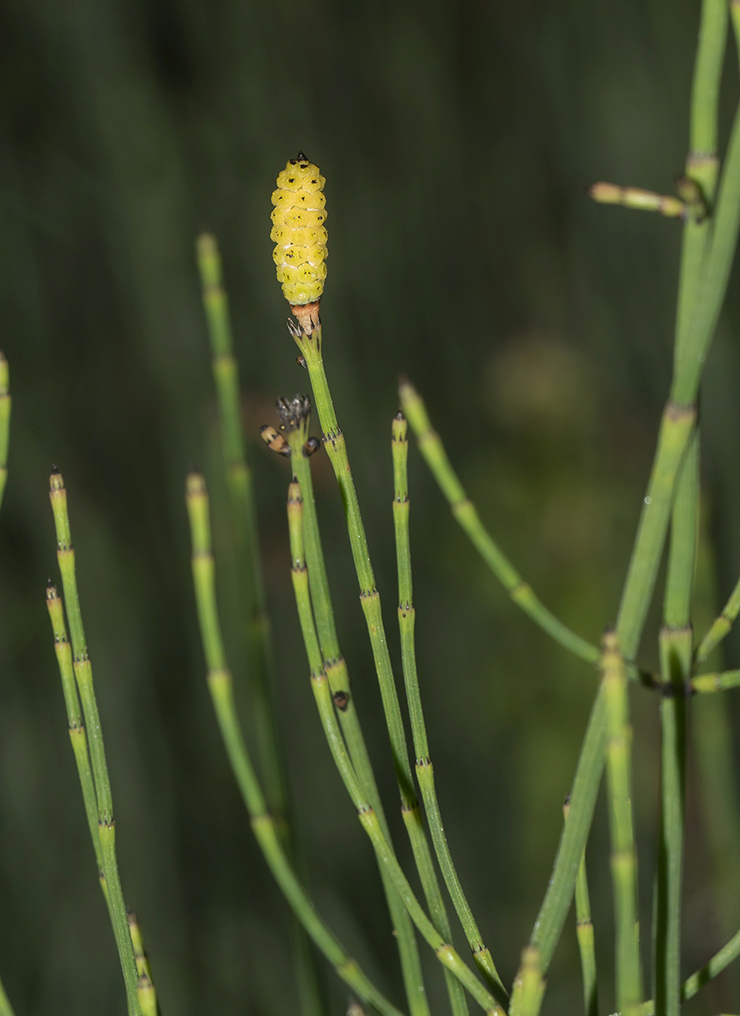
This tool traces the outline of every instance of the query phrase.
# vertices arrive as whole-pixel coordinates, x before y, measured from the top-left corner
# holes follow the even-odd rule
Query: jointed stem
[[[208,672],[208,683],[220,730],[232,768],[251,819],[252,828],[265,858],[281,890],[309,935],[345,983],[383,1016],[402,1016],[399,1012],[374,986],[325,925],[297,877],[285,850],[274,818],[268,811],[263,793],[246,746],[235,710],[232,682],[226,659],[215,594],[215,566],[212,552],[208,497],[203,476],[192,472],[187,479],[186,497],[191,530],[193,575],[200,630]]]
[[[641,1001],[642,989],[639,948],[639,923],[637,909],[637,867],[633,831],[631,777],[631,752],[632,734],[629,717],[627,681],[616,635],[608,632],[604,638],[603,667],[603,686],[607,704],[607,769],[610,803],[609,811],[612,851],[611,861],[616,923],[616,991],[618,1008],[627,1016],[631,1016]]]
[[[415,616],[413,597],[409,531],[409,510],[407,465],[408,455],[407,422],[400,411],[393,422],[394,501],[393,506],[399,589],[399,606],[398,610],[404,677],[416,759],[415,767],[436,856],[446,884],[475,960],[499,998],[506,1000],[506,993],[488,948],[484,944],[458,876],[444,831],[435,785],[434,772],[429,750],[417,673],[414,632]]]
[[[77,587],[74,550],[72,546],[66,494],[61,473],[53,472],[50,481],[50,498],[54,517],[58,547],[57,554],[62,580],[72,641],[73,667],[76,684],[89,737],[88,744],[91,760],[97,807],[97,832],[99,843],[101,869],[105,882],[105,891],[127,992],[129,1012],[133,1016],[143,1016],[138,998],[138,976],[118,869],[115,847],[115,830],[111,792],[101,726],[94,689],[92,668],[87,649]],[[66,687],[68,683],[68,674],[63,679]]]
[[[695,431],[679,480],[673,509],[664,610],[664,625],[660,637],[663,692],[661,700],[661,811],[658,854],[654,944],[654,975],[657,1011],[660,1016],[678,1016],[679,1009],[681,920],[681,899],[685,797],[686,705],[692,663],[692,630],[690,620],[697,541],[699,482],[699,437]]]
[[[399,394],[402,408],[416,436],[421,451],[436,481],[449,503],[453,514],[488,565],[507,591],[512,600],[519,606],[550,636],[576,655],[595,664],[599,658],[598,649],[570,630],[542,604],[483,526],[474,506],[468,497],[451,465],[439,435],[433,430],[423,401],[417,391],[407,380],[400,383]]]
[[[739,579],[721,613],[712,624],[708,632],[703,638],[695,652],[694,669],[698,669],[706,660],[719,643],[728,635],[740,611],[740,579]]]
[[[336,718],[316,632],[310,600],[308,578],[303,549],[303,504],[299,484],[294,480],[290,488],[288,503],[293,582],[304,641],[311,670],[311,682],[324,731],[337,768],[378,858],[390,876],[413,921],[444,967],[454,975],[484,1010],[502,1016],[503,1010],[460,958],[452,946],[440,933],[424,912],[400,867],[378,819],[364,792],[347,752]],[[450,993],[454,1011],[460,1011],[455,994]]]
[[[584,849],[579,866],[575,888],[576,930],[581,963],[583,986],[585,1016],[598,1016],[598,1002],[594,928],[592,918]],[[564,815],[567,823],[569,808],[569,800],[565,800]]]
[[[369,802],[375,810],[386,838],[392,842],[351,689],[348,669],[341,652],[336,629],[314,498],[310,461],[303,450],[308,433],[308,418],[298,430],[289,431],[287,435],[291,450],[291,464],[300,486],[303,502],[303,533],[310,590],[323,664],[341,728],[352,763]],[[399,950],[403,977],[411,1016],[427,1016],[429,1011],[416,939],[411,920],[385,868],[380,864],[380,873]]]

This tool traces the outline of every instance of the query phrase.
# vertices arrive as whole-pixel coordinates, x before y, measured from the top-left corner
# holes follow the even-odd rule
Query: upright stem
[[[0,982],[0,1016],[15,1016],[14,1012],[1,981]]]
[[[466,988],[484,1009],[501,1015],[503,1011],[462,961],[447,939],[443,937],[424,912],[404,875],[389,843],[356,775],[337,722],[319,645],[310,601],[309,584],[303,549],[303,503],[299,483],[294,479],[289,488],[288,506],[293,582],[300,622],[311,673],[311,683],[324,732],[338,771],[379,860],[388,872],[412,919],[445,968]],[[467,1011],[465,1006],[460,1006],[457,991],[449,991],[454,1014]]]
[[[215,238],[207,233],[198,238],[197,253],[212,355],[212,367],[218,402],[224,464],[231,505],[231,512],[235,536],[239,588],[247,618],[246,631],[250,687],[253,691],[255,728],[260,766],[263,773],[268,804],[278,817],[286,813],[287,799],[271,695],[272,659],[269,624],[260,557],[252,474],[246,456],[242,429],[240,388],[238,365],[234,355],[227,295],[223,287],[220,255]]]
[[[126,988],[129,1011],[133,1016],[143,1016],[138,997],[138,977],[116,856],[112,798],[100,720],[94,688],[92,666],[88,654],[77,587],[74,551],[72,545],[66,494],[61,473],[55,471],[50,478],[50,497],[54,518],[58,548],[57,554],[62,580],[72,641],[73,665],[75,680],[89,737],[89,746],[97,805],[98,836],[100,848],[100,861],[105,881],[109,909]]]
[[[237,588],[244,614],[249,687],[258,761],[264,782],[267,805],[276,818],[290,855],[296,854],[296,843],[290,843],[288,795],[273,704],[274,668],[270,626],[262,571],[253,480],[244,445],[238,363],[234,355],[227,295],[223,285],[220,253],[215,237],[205,233],[199,237],[196,248],[212,356],[212,369],[217,394],[224,466],[229,494],[238,578]],[[319,983],[315,959],[300,925],[295,925],[293,950],[303,1016],[321,1016],[327,1006]]]
[[[352,693],[348,669],[340,649],[329,588],[314,497],[310,461],[304,450],[308,427],[307,421],[302,431],[289,431],[288,438],[291,449],[291,464],[300,486],[303,500],[303,532],[310,590],[323,664],[345,742],[357,776],[389,842],[390,834]],[[403,978],[410,1010],[412,1016],[425,1016],[429,1012],[417,943],[411,920],[385,868],[380,864],[380,873],[399,950]]]
[[[459,879],[444,830],[435,784],[434,771],[429,749],[417,672],[415,645],[415,620],[409,535],[408,460],[407,421],[400,410],[392,425],[392,448],[394,468],[394,493],[393,508],[398,575],[399,601],[398,611],[404,678],[414,745],[416,773],[435,851],[447,888],[476,962],[501,999],[507,997],[489,950],[485,945]]]
[[[658,1016],[678,1016],[680,1001],[681,898],[685,797],[686,705],[692,666],[693,640],[690,618],[697,544],[699,484],[699,438],[695,431],[679,480],[672,516],[664,611],[664,624],[660,637],[663,690],[661,701],[661,812],[658,850],[654,971],[656,1004]]]
[[[264,796],[242,734],[235,708],[232,682],[226,659],[215,593],[215,566],[212,550],[208,498],[204,480],[200,474],[192,473],[187,478],[187,504],[191,530],[193,575],[200,630],[208,672],[208,683],[218,723],[230,763],[249,814],[253,831],[267,863],[281,890],[306,931],[343,981],[382,1016],[402,1016],[399,1011],[380,993],[323,922],[297,876],[287,855],[274,817],[268,811]]]
[[[579,865],[575,888],[576,930],[581,963],[583,986],[585,1016],[598,1016],[598,999],[594,928],[592,919],[586,866],[585,849]],[[565,800],[564,815],[567,823],[569,808],[569,800]]]
[[[607,769],[610,803],[609,812],[612,852],[611,859],[616,925],[616,985],[617,1005],[623,1016],[632,1016],[641,1002],[642,988],[639,948],[639,923],[637,907],[637,866],[633,831],[631,775],[631,754],[632,732],[629,720],[627,680],[616,634],[610,632],[605,635],[602,661],[604,694],[607,702]]]
[[[7,465],[11,407],[11,398],[9,388],[9,376],[8,363],[1,351],[0,354],[0,506],[1,506],[7,478]]]

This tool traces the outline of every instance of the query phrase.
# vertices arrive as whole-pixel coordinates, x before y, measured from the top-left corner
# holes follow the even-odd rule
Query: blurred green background
[[[81,592],[111,766],[124,890],[141,919],[165,1016],[296,1013],[286,911],[254,843],[214,725],[195,620],[183,495],[184,474],[192,462],[205,470],[221,519],[224,502],[210,365],[193,250],[196,232],[208,226],[221,241],[244,388],[244,418],[255,475],[279,674],[276,696],[299,832],[318,909],[398,1004],[401,980],[371,852],[332,766],[314,713],[292,600],[284,509],[288,467],[258,442],[259,424],[274,423],[273,399],[305,388],[271,259],[269,200],[276,174],[301,147],[328,177],[329,278],[322,306],[327,368],[356,476],[396,661],[390,443],[399,371],[415,381],[483,518],[547,605],[592,641],[614,617],[669,379],[680,226],[656,216],[593,206],[582,189],[596,178],[670,191],[686,155],[689,92],[699,11],[698,0],[377,2],[185,0],[7,0],[0,10],[1,345],[10,362],[13,410],[9,481],[0,526],[0,971],[18,1015],[125,1013],[122,983],[84,820],[44,602],[45,583],[57,570],[46,477],[56,462],[68,485]],[[456,527],[414,448],[411,466],[412,525],[421,680],[446,829],[474,910],[505,980],[511,980],[549,876],[568,788],[595,685],[595,673],[552,644],[513,607]],[[706,567],[698,613],[705,621],[740,571],[736,275],[703,388],[705,524],[717,570]],[[335,484],[324,456],[316,456],[317,488],[344,651],[401,854],[408,861],[378,695]],[[693,752],[689,765],[685,972],[703,962],[740,922],[740,893],[732,824],[711,834]],[[646,951],[656,825],[657,701],[635,688],[636,786]],[[602,799],[590,854],[599,960],[611,968],[610,890]],[[551,972],[545,1013],[581,1011],[575,932],[570,921]],[[740,1004],[730,971],[686,1011],[704,1013]],[[727,124],[739,91],[733,40],[729,41],[723,115]],[[440,972],[429,959],[429,989],[438,1012],[446,1006]],[[656,612],[645,635],[644,660],[655,664]],[[332,1011],[344,1011],[346,990],[329,975]],[[739,641],[729,639],[725,657],[737,665]],[[710,735],[728,715],[712,706]],[[606,975],[603,1009],[613,1004]]]

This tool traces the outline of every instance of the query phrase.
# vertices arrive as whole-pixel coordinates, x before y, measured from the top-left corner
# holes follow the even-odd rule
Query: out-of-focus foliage
[[[331,256],[323,306],[325,357],[361,498],[389,625],[394,630],[390,439],[397,373],[407,371],[417,385],[482,516],[548,606],[591,640],[614,617],[669,376],[680,224],[659,217],[590,205],[582,188],[599,177],[669,192],[685,157],[689,89],[698,20],[696,0],[371,3],[307,0],[272,3],[184,0],[8,0],[0,14],[2,220],[0,258],[4,350],[10,363],[14,410],[9,477],[0,529],[0,970],[19,1015],[124,1013],[124,994],[85,826],[44,604],[44,583],[57,567],[45,482],[53,461],[63,469],[69,493],[82,596],[110,760],[125,892],[141,919],[165,1013],[294,1013],[285,908],[256,849],[217,734],[205,686],[190,583],[182,480],[191,461],[199,463],[222,502],[212,382],[192,244],[205,225],[221,242],[246,395],[244,417],[258,484],[262,541],[277,646],[279,715],[310,883],[320,909],[386,990],[401,1001],[396,959],[371,853],[329,759],[313,709],[291,595],[284,506],[288,469],[257,442],[259,423],[274,422],[272,400],[307,386],[283,323],[287,309],[274,276],[268,220],[275,174],[301,147],[326,173]],[[511,978],[548,877],[596,674],[552,645],[515,610],[457,529],[418,457],[412,454],[411,488],[420,671],[446,829],[474,909],[502,974]],[[703,448],[720,597],[740,571],[737,304],[734,281],[705,385]],[[320,456],[314,460],[343,646],[390,812],[397,793],[334,480]],[[725,915],[716,912],[708,842],[692,769],[689,786],[685,959],[687,972],[721,944]],[[634,689],[640,867],[645,921],[649,917],[658,754],[655,701]],[[581,1006],[575,937],[570,927],[551,971],[546,1013]],[[598,950],[611,950],[608,870],[592,865]],[[710,990],[713,1011],[731,1003],[732,973]],[[432,992],[443,1006],[441,975],[430,960]],[[643,655],[655,662],[653,623]],[[397,843],[405,858],[401,822],[394,814]],[[332,980],[336,1011],[347,999]]]

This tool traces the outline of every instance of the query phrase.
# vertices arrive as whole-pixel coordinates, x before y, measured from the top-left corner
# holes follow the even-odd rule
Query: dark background
[[[591,205],[582,188],[601,177],[669,192],[686,156],[690,84],[699,12],[697,0],[388,1],[6,0],[0,11],[0,281],[3,349],[10,362],[13,408],[9,479],[0,527],[0,969],[18,1016],[125,1012],[122,983],[84,820],[44,602],[46,578],[57,575],[46,479],[54,461],[68,486],[82,600],[109,754],[124,891],[140,915],[165,1016],[296,1013],[286,909],[255,846],[215,728],[194,614],[182,486],[191,462],[205,469],[221,519],[223,499],[212,381],[193,250],[197,231],[211,227],[222,244],[244,390],[244,419],[257,485],[262,543],[279,670],[276,694],[298,828],[318,909],[398,1004],[402,1003],[397,964],[371,853],[329,759],[313,708],[292,599],[284,510],[288,467],[259,444],[259,424],[274,421],[273,398],[305,388],[271,259],[269,199],[277,172],[302,147],[327,176],[329,274],[323,306],[326,363],[359,490],[396,661],[389,431],[400,370],[416,381],[480,514],[547,605],[592,641],[614,617],[669,380],[680,228],[674,220]],[[511,603],[456,527],[414,448],[411,465],[412,528],[421,681],[446,830],[483,934],[509,983],[547,883],[561,825],[561,812],[595,686],[595,673],[548,641]],[[736,274],[703,389],[706,565],[696,614],[701,631],[740,571]],[[690,763],[685,921],[685,973],[706,960],[740,922],[740,845],[731,801],[710,821],[693,751]],[[319,455],[316,483],[343,646],[402,859],[407,860],[376,685],[334,479]],[[647,956],[659,764],[655,698],[634,689],[636,800]],[[589,852],[604,1011],[612,1007],[610,889],[603,799]],[[574,922],[570,919],[550,975],[546,1013],[581,1010]],[[704,1014],[739,1005],[730,972],[686,1011]],[[738,92],[735,45],[729,39],[722,139]],[[695,704],[711,739],[728,717],[721,705]],[[446,1007],[440,972],[430,959],[429,989],[438,1012]],[[642,657],[654,665],[657,612],[647,630]],[[348,993],[329,975],[333,1012],[343,1012]],[[738,642],[729,639],[726,661],[738,663]]]

